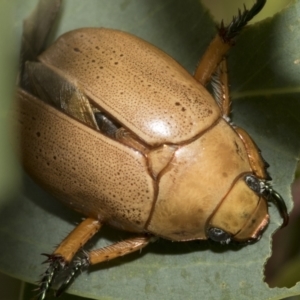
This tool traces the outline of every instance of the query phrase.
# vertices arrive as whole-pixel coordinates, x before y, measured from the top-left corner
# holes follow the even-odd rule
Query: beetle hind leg
[[[76,257],[73,264],[70,268],[69,273],[62,284],[58,289],[55,295],[58,297],[64,292],[76,277],[83,269],[88,267],[88,266],[97,264],[117,258],[136,251],[140,250],[145,247],[151,242],[155,241],[157,238],[150,235],[141,236],[130,238],[123,241],[118,242],[108,246],[87,252],[83,251],[80,256]]]
[[[44,300],[48,292],[54,281],[59,273],[67,268],[78,251],[88,240],[98,232],[102,225],[100,221],[92,218],[88,218],[83,221],[66,237],[52,254],[42,254],[49,258],[44,263],[50,263],[46,271],[42,276],[39,286],[38,300]]]
[[[75,258],[67,273],[68,273],[63,282],[59,287],[55,294],[56,297],[59,297],[68,287],[73,281],[81,272],[82,271],[90,265],[89,257],[87,253],[88,252],[82,251],[80,255]]]
[[[59,255],[53,255],[43,254],[45,253],[41,254],[44,255],[48,257],[48,259],[43,263],[49,263],[49,265],[47,269],[42,275],[42,279],[38,282],[39,286],[38,291],[39,291],[38,296],[38,300],[44,300],[48,291],[51,286],[54,279],[57,273],[65,267],[65,262],[63,258]]]
[[[56,293],[56,296],[61,295],[68,287],[80,272],[89,266],[113,259],[139,250],[143,248],[156,239],[156,238],[150,235],[145,235],[132,238],[122,241],[116,243],[103,248],[98,249],[88,252],[82,251],[77,254],[78,252],[87,241],[98,232],[102,225],[101,221],[91,218],[87,218],[78,225],[62,242],[52,254],[42,254],[48,257],[45,263],[50,263],[46,271],[42,276],[39,286],[38,300],[44,300],[50,288],[58,276],[63,272],[68,275],[63,280]]]

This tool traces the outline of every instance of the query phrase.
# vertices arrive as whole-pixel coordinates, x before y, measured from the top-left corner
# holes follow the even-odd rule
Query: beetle
[[[283,227],[288,223],[288,213],[283,198],[270,186],[271,179],[266,170],[268,166],[261,156],[260,151],[246,131],[234,125],[230,120],[228,79],[225,55],[242,29],[265,5],[266,0],[257,0],[250,10],[244,9],[227,27],[222,23],[216,36],[205,52],[193,77],[168,55],[149,43],[125,32],[101,28],[90,28],[78,29],[64,34],[43,52],[45,41],[59,11],[60,1],[40,0],[36,10],[25,22],[22,42],[18,97],[18,105],[21,140],[22,163],[27,172],[44,188],[68,206],[86,216],[85,220],[76,227],[50,255],[46,254],[49,265],[41,280],[39,299],[44,299],[55,277],[71,264],[68,277],[55,294],[60,295],[82,268],[137,251],[160,237],[174,241],[204,240],[209,239],[226,245],[231,242],[250,243],[259,239],[269,220],[267,203],[272,200],[278,207],[283,219]],[[120,229],[137,233],[138,236],[77,256],[78,252],[87,241],[100,230],[104,223]],[[205,87],[211,80],[214,98]]]

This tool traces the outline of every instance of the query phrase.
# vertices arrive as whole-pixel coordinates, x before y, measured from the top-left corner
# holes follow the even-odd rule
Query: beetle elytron
[[[45,51],[41,51],[59,9],[60,1],[41,0],[37,9],[24,23],[18,103],[21,135],[22,162],[27,172],[43,187],[67,205],[85,215],[86,219],[76,227],[48,258],[49,266],[41,281],[39,299],[44,299],[56,275],[73,261],[69,276],[56,293],[61,293],[76,274],[84,267],[112,259],[141,249],[158,237],[179,241],[210,239],[224,244],[233,241],[245,243],[258,240],[269,220],[267,201],[275,201],[286,225],[288,221],[287,209],[281,196],[271,188],[265,163],[257,147],[245,131],[231,124],[229,117],[229,99],[225,55],[239,32],[264,6],[266,0],[257,0],[250,10],[243,10],[226,28],[222,23],[216,38],[212,41],[200,62],[193,77],[165,53],[141,39],[121,31],[99,28],[89,28],[74,30],[63,35]],[[79,259],[73,260],[80,248],[100,229],[103,224],[138,233],[138,236],[101,249],[89,252]],[[213,83],[214,99],[204,87],[211,79]],[[44,17],[42,23],[32,27],[41,13]]]

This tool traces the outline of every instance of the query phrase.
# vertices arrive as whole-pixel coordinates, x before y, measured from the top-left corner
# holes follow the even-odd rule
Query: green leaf
[[[18,182],[20,178],[18,176],[18,165],[15,158],[15,153],[13,153],[15,139],[14,136],[12,117],[10,113],[12,109],[15,85],[15,80],[17,72],[17,59],[12,50],[16,48],[16,45],[14,37],[14,31],[12,26],[13,14],[15,7],[15,3],[12,1],[5,0],[0,3],[0,34],[1,38],[0,57],[0,80],[1,102],[1,107],[0,118],[2,126],[0,128],[0,138],[1,136],[0,151],[0,202],[3,203],[15,196],[15,186]]]
[[[271,235],[281,223],[281,219],[276,208],[271,203],[270,208],[271,222],[261,240],[255,244],[245,247],[231,245],[222,247],[206,242],[173,243],[162,239],[142,251],[92,268],[80,275],[69,290],[71,293],[94,299],[236,299],[279,299],[300,293],[300,283],[291,289],[269,288],[263,281],[263,265],[271,253],[270,246]],[[246,29],[239,38],[229,57],[229,71],[233,104],[233,121],[248,131],[262,150],[263,156],[269,163],[274,187],[286,200],[288,208],[292,208],[290,189],[300,148],[300,49],[300,1],[295,1],[292,5],[274,17]],[[101,26],[119,29],[130,32],[158,46],[175,58],[192,73],[198,60],[215,33],[215,25],[210,16],[202,7],[199,1],[163,0],[142,1],[138,0],[116,0],[112,1],[98,0],[83,1],[79,0],[66,0],[53,38],[68,30],[80,27]],[[2,242],[0,250],[0,271],[28,282],[35,282],[46,268],[39,253],[51,253],[53,249],[74,227],[80,220],[81,216],[67,209],[32,182],[25,174],[23,177],[24,187],[21,195],[0,206],[0,237]],[[102,247],[131,235],[106,227],[92,242],[93,248]],[[29,14],[37,1],[24,1],[18,0],[16,33],[21,34],[21,20]]]

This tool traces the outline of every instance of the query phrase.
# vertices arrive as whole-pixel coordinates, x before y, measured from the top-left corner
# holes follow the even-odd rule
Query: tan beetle
[[[72,31],[63,35],[45,51],[41,53],[47,35],[53,24],[60,5],[60,0],[41,0],[36,10],[24,23],[20,80],[18,95],[19,118],[21,133],[22,162],[28,173],[44,188],[73,209],[88,217],[73,230],[48,258],[49,266],[41,281],[39,299],[43,300],[57,273],[70,266],[69,275],[58,291],[58,296],[82,268],[139,250],[159,237],[175,241],[202,240],[209,239],[225,244],[234,241],[245,243],[258,240],[269,220],[267,201],[275,201],[286,225],[288,221],[287,209],[281,196],[271,188],[265,162],[255,144],[247,133],[229,122],[229,96],[225,56],[238,33],[263,7],[267,0],[257,0],[251,9],[239,14],[227,27],[221,24],[218,34],[209,46],[198,66],[193,78],[174,60],[159,49],[136,37],[120,31],[100,28],[85,28]],[[85,254],[79,260],[76,253],[104,224],[140,234],[138,236]],[[214,99],[204,86],[211,80],[214,93]]]

